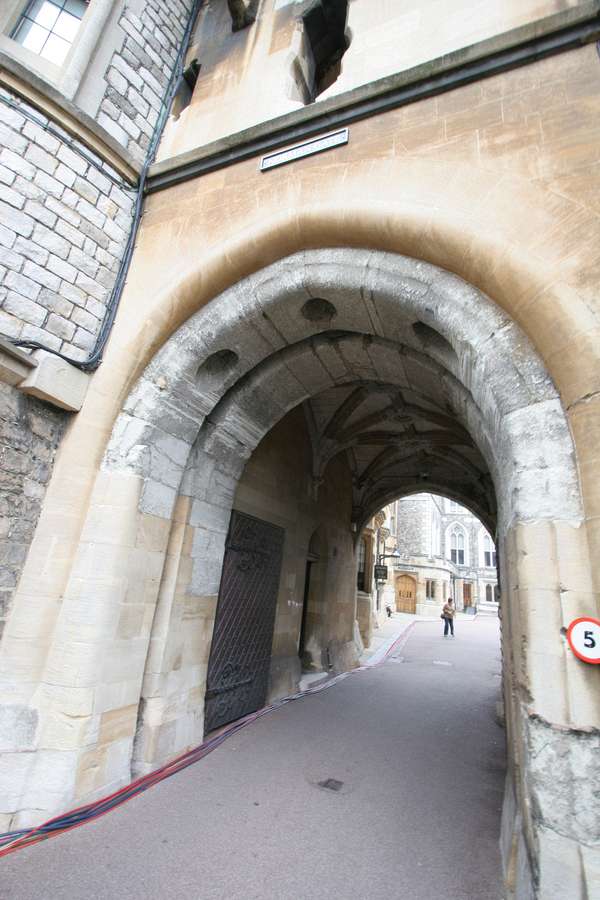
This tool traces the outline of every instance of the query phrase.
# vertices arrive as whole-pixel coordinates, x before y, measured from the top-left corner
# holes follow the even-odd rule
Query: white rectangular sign
[[[349,131],[347,127],[336,131],[269,154],[262,158],[260,166],[260,171],[265,171],[310,155],[349,143]]]

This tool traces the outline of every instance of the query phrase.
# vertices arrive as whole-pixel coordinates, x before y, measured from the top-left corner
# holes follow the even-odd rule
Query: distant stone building
[[[390,575],[385,600],[392,600],[398,611],[427,615],[439,613],[439,608],[448,597],[453,597],[457,610],[495,612],[498,607],[498,590],[496,548],[488,531],[476,516],[458,502],[430,494],[413,494],[395,502],[386,511],[390,529],[395,538],[398,556],[387,559]],[[393,591],[393,601],[390,595],[390,586]]]

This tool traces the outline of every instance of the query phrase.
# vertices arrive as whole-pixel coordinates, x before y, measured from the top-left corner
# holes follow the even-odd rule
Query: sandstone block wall
[[[297,66],[302,67],[303,26],[301,17],[312,4],[307,0],[262,0],[257,20],[251,28],[233,34],[225,0],[203,4],[192,41],[202,49],[199,58],[202,67],[192,101],[181,120],[170,122],[161,150],[163,158],[171,157],[294,111],[304,106],[297,83]],[[339,76],[317,99],[323,101],[382,78],[422,65],[426,75],[430,61],[503,33],[518,29],[559,13],[575,17],[582,4],[576,0],[505,0],[501,3],[478,3],[474,0],[457,0],[449,7],[444,3],[424,3],[417,0],[353,0],[348,5],[346,36],[350,44],[343,57]]]
[[[83,360],[91,353],[104,315],[130,229],[134,194],[113,169],[36,109],[5,90],[0,90],[0,335],[6,338],[36,341],[75,360]],[[0,554],[2,558],[0,623],[4,622],[31,541],[51,471],[54,456],[69,415],[0,383]]]
[[[85,360],[93,349],[117,275],[131,227],[137,188],[128,183],[108,164],[41,111],[8,90],[0,88],[0,337],[35,341],[74,360]],[[94,114],[88,93],[74,99],[134,158],[143,162],[164,101],[193,0],[170,0],[166,2],[136,0],[123,4],[117,28],[111,25],[101,34],[95,54],[89,60],[99,107]],[[0,536],[3,566],[0,589],[0,623],[4,622],[31,540],[56,452],[69,415],[20,394],[13,388],[0,383]],[[109,46],[115,46],[103,76],[97,65]]]
[[[78,360],[88,357],[102,321],[130,229],[134,192],[110,166],[51,122],[40,112],[5,90],[0,90],[0,334],[6,337],[34,340]]]
[[[317,499],[312,490],[310,442],[302,409],[293,409],[267,434],[247,463],[233,496],[233,509],[282,527],[285,533],[271,655],[268,701],[295,692],[301,672],[299,650],[307,556],[311,545],[317,552],[310,583],[306,644],[315,667],[343,671],[356,664],[357,654],[353,641],[355,614],[355,557],[350,529],[352,477],[345,461],[331,462]],[[202,741],[204,732],[204,697],[224,543],[230,516],[229,508],[222,507],[223,518],[217,535],[206,515],[207,504],[198,499],[200,485],[189,477],[184,480],[173,515],[166,562],[144,678],[134,749],[133,775],[148,772],[167,759]],[[87,761],[80,767],[79,788],[101,788],[109,763],[98,764],[98,753],[93,750],[89,757],[95,762],[94,771],[87,772]],[[151,620],[142,603],[136,620],[134,602],[127,602],[129,632],[119,630],[119,637],[138,637]],[[215,563],[214,593],[208,594],[201,589]],[[317,532],[321,539],[310,541]]]
[[[396,532],[398,539],[398,550],[404,555],[414,556],[429,555],[430,549],[430,533],[429,502],[428,495],[415,495],[404,498],[397,506]]]
[[[125,4],[119,22],[119,30],[124,34],[122,44],[115,49],[105,75],[106,89],[100,103],[97,121],[139,160],[144,158],[161,110],[194,0],[144,0]]]

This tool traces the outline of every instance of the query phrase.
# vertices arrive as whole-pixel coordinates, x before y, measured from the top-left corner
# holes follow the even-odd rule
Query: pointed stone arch
[[[499,535],[506,597],[504,616],[505,693],[512,757],[510,794],[526,817],[532,772],[537,803],[550,804],[553,789],[526,754],[530,742],[540,739],[548,723],[571,728],[590,704],[587,676],[565,659],[560,630],[575,604],[568,591],[553,590],[542,623],[530,611],[531,569],[557,559],[556,534],[575,547],[585,568],[587,551],[581,527],[583,516],[573,442],[557,390],[531,344],[520,329],[491,299],[458,277],[435,266],[395,254],[336,248],[297,253],[254,273],[222,293],[173,332],[133,386],[112,431],[68,581],[36,703],[41,723],[32,783],[50,809],[57,803],[42,786],[49,739],[53,756],[77,774],[60,803],[102,792],[129,779],[137,711],[136,771],[156,766],[202,737],[202,663],[209,645],[227,528],[237,485],[245,466],[263,437],[294,408],[330,392],[389,386],[403,395],[402,414],[412,419],[403,443],[414,443],[414,454],[401,460],[403,470],[385,465],[381,478],[367,479],[355,492],[350,529],[357,532],[384,500],[427,489],[451,496],[473,509]],[[133,708],[116,740],[109,740],[95,780],[85,779],[89,749],[80,744],[61,757],[48,737],[51,717],[64,708],[65,690],[73,689],[72,653],[76,660],[77,678],[101,690],[100,717]],[[170,670],[177,612],[173,592],[180,585],[202,601],[202,638],[190,663]],[[374,413],[365,412],[356,427],[362,443],[383,446],[399,419],[387,419],[389,430],[371,429]],[[120,628],[125,603],[137,605],[143,619],[124,659]],[[431,426],[451,417],[457,427],[440,442],[419,427],[418,412],[424,405]],[[74,646],[72,624],[92,609],[95,617],[86,647]],[[336,310],[325,318],[302,315],[308,300],[324,299]],[[448,454],[461,455],[464,477],[451,484],[443,461]],[[324,446],[324,460],[353,450],[354,434],[345,433],[339,447]],[[524,825],[531,852],[537,825],[529,819]],[[575,576],[567,565],[559,584],[570,584]],[[194,532],[189,554],[184,546],[186,526]],[[143,741],[147,725],[159,736],[153,743]],[[537,642],[550,649],[542,662]],[[90,601],[101,595],[102,607]]]

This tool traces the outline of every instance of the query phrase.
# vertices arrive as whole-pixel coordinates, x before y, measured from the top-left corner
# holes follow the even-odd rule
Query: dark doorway
[[[298,647],[298,653],[303,671],[320,671],[323,666],[322,632],[325,595],[325,566],[327,557],[326,544],[320,530],[318,528],[311,536],[307,550],[303,596],[303,600]]]
[[[267,693],[276,605],[281,567],[284,532],[281,528],[233,510],[227,540],[208,669],[205,711],[205,733],[256,710],[264,705]]]
[[[314,560],[308,559],[306,565],[304,590],[302,616],[299,643],[299,655],[303,668],[307,667],[307,661],[305,661],[305,646],[307,634],[307,625],[311,571]]]

